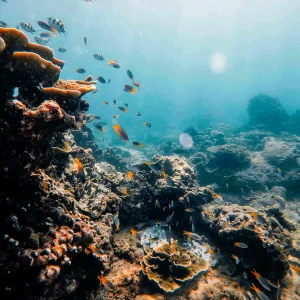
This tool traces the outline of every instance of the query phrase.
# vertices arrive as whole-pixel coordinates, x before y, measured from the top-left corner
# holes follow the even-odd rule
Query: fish
[[[151,234],[150,237],[149,236],[148,241],[153,242],[159,240],[159,237],[151,237]]]
[[[277,287],[276,300],[280,300],[281,298],[281,287],[279,281],[278,282]]]
[[[246,271],[243,272],[243,276],[246,280],[248,277],[248,276],[246,272]]]
[[[185,212],[188,212],[191,213],[196,211],[192,208],[187,208],[186,207]]]
[[[123,106],[128,107],[128,104],[126,103],[123,104],[125,105]]]
[[[137,111],[136,116],[141,116],[141,114],[142,113],[138,112]]]
[[[94,124],[95,128],[102,132],[106,132],[105,131],[102,124],[101,123],[98,123]]]
[[[133,228],[131,228],[130,231],[131,235],[136,238],[136,239],[141,240],[141,237],[137,231]]]
[[[193,234],[195,231],[195,227],[193,221],[192,223],[192,230]]]
[[[136,179],[135,178],[135,174],[134,173],[130,171],[131,172],[127,172],[126,175],[127,179],[132,180]]]
[[[238,242],[234,242],[234,246],[237,247],[246,249],[244,248],[248,248],[248,245],[244,243]]]
[[[117,187],[117,190],[121,193],[126,196],[130,194],[129,193],[126,187],[122,186],[121,187]],[[111,153],[108,152],[105,154],[109,155]]]
[[[300,267],[296,265],[292,264],[291,263],[290,268],[296,272],[298,274],[300,274]]]
[[[48,30],[46,31],[50,31],[54,33],[58,32],[54,29],[54,28],[50,26],[46,23],[42,21],[38,21],[37,24],[43,29]]]
[[[93,56],[96,60],[103,61],[105,60],[104,56],[101,54],[94,54]]]
[[[40,37],[43,38],[50,38],[54,36],[55,36],[55,34],[48,32],[42,32],[41,34],[40,32]]]
[[[133,83],[133,85],[139,89],[140,89],[141,84],[137,81],[134,80]]]
[[[173,217],[174,213],[174,210],[171,215],[167,217],[166,222],[169,223],[170,223]]]
[[[115,68],[120,68],[120,64],[116,61],[114,60],[110,60],[109,59],[108,64]]]
[[[137,147],[138,148],[143,148],[144,146],[145,145],[139,142],[132,142],[133,146]]]
[[[108,84],[110,84],[111,80],[112,79],[108,79]]]
[[[2,21],[0,21],[0,28],[7,28],[8,26],[8,24],[6,22]]]
[[[106,82],[106,81],[103,77],[99,76],[96,78],[100,83],[101,83],[105,84]]]
[[[252,218],[256,220],[258,223],[262,225],[267,224],[267,222],[265,218],[263,216],[256,212],[251,212],[250,214]]]
[[[142,123],[146,126],[146,127],[151,128],[152,124],[151,126],[151,123],[145,121],[145,122]]]
[[[113,115],[113,118],[117,119],[118,117],[119,119],[119,115]]]
[[[268,296],[264,293],[252,283],[251,289],[253,289],[256,293],[260,300],[269,300]]]
[[[61,47],[57,50],[62,53],[63,53],[67,51],[67,48],[63,47]]]
[[[86,70],[82,68],[79,68],[74,71],[76,72],[82,74],[86,72]]]
[[[36,42],[37,43],[41,45],[46,45],[49,41],[51,39],[47,39],[39,37],[34,37],[34,39]]]
[[[129,85],[125,85],[123,90],[126,92],[130,93],[131,94],[136,94],[137,90],[136,92],[136,89]]]
[[[279,167],[277,168],[276,169],[276,170],[280,176],[284,177],[284,175],[281,169]]]
[[[103,102],[102,103],[102,104],[107,105],[109,105],[109,102],[105,101]]]
[[[116,100],[114,98],[113,103],[115,106],[116,104]]]
[[[134,81],[134,78],[132,72],[129,70],[127,70],[127,74],[130,79]]]
[[[25,31],[30,33],[34,33],[36,32],[33,26],[29,23],[25,22],[23,22],[19,23],[19,24],[24,31],[25,29]]]
[[[83,166],[79,159],[77,158],[74,159],[74,160],[77,166],[78,172],[78,173],[82,173],[83,171]]]
[[[128,108],[122,107],[118,107],[120,110],[127,113],[129,111]]]
[[[239,257],[233,254],[230,256],[235,260],[236,264],[239,264],[240,260]]]
[[[201,237],[197,234],[192,232],[184,231],[182,232],[189,238],[187,239],[192,239],[197,241],[201,241]]]
[[[120,221],[118,217],[119,216],[116,216],[112,219],[114,220],[115,230],[116,232],[120,231]]]
[[[174,208],[174,201],[172,199],[169,205],[171,207],[169,208]]]
[[[161,207],[160,203],[158,199],[156,199],[155,202],[155,207],[161,208],[159,207]]]
[[[129,140],[129,138],[126,132],[119,124],[116,124],[112,126],[112,127],[115,132],[120,138],[122,140],[125,142],[128,142]]]
[[[87,47],[87,37],[84,37],[84,42]]]
[[[252,272],[251,270],[251,272],[259,282],[266,290],[271,291],[270,285],[268,284],[267,280],[263,277],[257,272],[256,271],[254,268]]]
[[[103,286],[107,289],[111,291],[115,289],[115,287],[112,282],[107,279],[102,275],[101,275],[99,276],[98,277],[98,278]]]
[[[207,253],[212,254],[214,254],[214,250],[213,249],[209,249],[207,252]]]
[[[64,34],[66,33],[63,22],[56,18],[49,17],[48,20],[48,24],[58,32],[60,33],[64,33]]]
[[[161,175],[165,178],[167,178],[169,175],[163,170],[161,173]]]

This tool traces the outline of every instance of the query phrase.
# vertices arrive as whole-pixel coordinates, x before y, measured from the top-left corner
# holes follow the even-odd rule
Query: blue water
[[[263,0],[259,1],[231,0],[100,0],[89,3],[82,0],[33,0],[21,1],[8,0],[8,3],[0,2],[0,19],[15,27],[20,22],[29,22],[39,31],[36,21],[54,17],[64,21],[67,34],[58,36],[52,39],[48,46],[55,50],[55,55],[66,62],[61,75],[61,79],[84,79],[87,75],[100,76],[111,80],[110,85],[97,83],[98,93],[84,97],[91,105],[90,112],[101,116],[102,120],[112,124],[112,115],[117,114],[121,116],[119,122],[135,140],[145,140],[163,138],[183,130],[190,125],[198,125],[203,117],[209,115],[212,121],[240,125],[247,122],[247,114],[246,110],[248,99],[259,93],[265,93],[278,98],[289,113],[300,107],[300,89],[299,85],[300,71],[300,21],[299,17],[300,5],[299,0]],[[135,96],[123,92],[123,85],[131,83],[126,74],[127,69],[131,70],[136,78],[141,84],[141,88]],[[218,74],[211,69],[211,58],[216,53],[221,53],[227,62]],[[94,53],[102,53],[106,59],[116,59],[121,65],[121,69],[115,69],[93,58]],[[124,114],[111,104],[115,98],[119,105],[129,103],[129,114]],[[87,74],[78,74],[73,71],[77,68],[86,68]],[[60,53],[56,50],[61,46],[69,48],[66,53]],[[153,124],[151,130],[144,126],[142,121],[148,121]],[[106,137],[111,137],[112,130],[108,125]],[[83,38],[87,36],[88,46],[84,45]],[[136,117],[136,111],[141,111],[142,117]],[[108,106],[101,105],[103,101],[111,102]],[[33,42],[34,35],[28,34]]]

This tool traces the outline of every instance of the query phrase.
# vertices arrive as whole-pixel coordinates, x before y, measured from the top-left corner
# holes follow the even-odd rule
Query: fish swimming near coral
[[[128,134],[126,132],[119,124],[116,124],[112,126],[112,127],[115,132],[120,138],[122,140],[126,142],[130,141],[129,140]]]
[[[106,82],[106,81],[102,76],[98,76],[96,79],[101,83],[105,84]]]
[[[58,50],[59,52],[64,53],[67,51],[67,48],[63,47],[60,47]]]
[[[35,40],[37,44],[44,45],[48,44],[48,43],[50,39],[47,39],[39,37],[34,37],[34,41]]]
[[[135,238],[139,240],[141,240],[141,237],[139,233],[133,228],[131,228],[130,231],[131,235]]]
[[[102,124],[101,123],[97,123],[93,125],[95,126],[95,128],[104,133],[105,131],[105,129],[104,129]]]
[[[142,123],[147,127],[150,128],[152,127],[151,123],[145,121],[145,122]]]
[[[75,69],[75,72],[82,74],[86,72],[87,71],[83,68],[77,68],[79,69]]]
[[[139,89],[140,89],[141,85],[138,81],[133,81],[133,85]]]
[[[156,199],[155,202],[155,207],[161,208],[159,207],[161,207],[160,203],[158,199]]]
[[[260,300],[269,300],[269,297],[258,288],[252,283],[252,285],[251,289],[253,289],[256,293]]]
[[[248,245],[244,243],[238,242],[234,242],[234,246],[237,247],[246,249],[247,247],[248,249]]]
[[[127,172],[126,175],[127,179],[132,180],[136,179],[135,178],[135,174],[132,172]]]
[[[129,70],[127,70],[127,74],[130,79],[133,80],[134,80],[134,78],[132,72]]]
[[[104,56],[101,54],[94,54],[93,56],[96,60],[103,61],[105,60]]]
[[[270,285],[269,284],[265,278],[263,277],[254,269],[254,270],[250,272],[255,276],[255,277],[258,281],[266,290],[271,291]]]
[[[239,257],[233,254],[230,256],[235,260],[236,264],[239,264],[240,260]]]
[[[43,38],[50,38],[54,36],[55,36],[55,34],[48,32],[42,32],[41,34],[40,32],[40,37]]]
[[[125,85],[123,90],[126,92],[130,93],[131,94],[136,94],[137,90],[136,92],[136,89],[129,85]]]
[[[98,278],[103,286],[107,289],[111,291],[112,291],[116,288],[115,287],[112,282],[107,279],[102,275],[101,274]]]
[[[78,173],[82,173],[83,171],[83,166],[79,159],[77,158],[74,159],[74,160],[77,166],[78,172]]]
[[[133,146],[137,147],[138,148],[143,148],[144,146],[145,145],[139,142],[132,142]]]
[[[64,34],[66,33],[63,22],[56,18],[49,17],[48,20],[48,24],[58,32],[60,33],[64,33]]]
[[[189,238],[187,239],[192,239],[197,241],[201,241],[201,237],[197,234],[192,232],[184,231],[182,232]]]
[[[121,231],[120,230],[120,221],[118,217],[119,216],[116,216],[113,218],[115,227],[115,232]]]
[[[186,207],[185,212],[191,213],[195,212],[195,209],[191,208],[187,208]]]
[[[115,68],[120,68],[120,64],[116,61],[114,60],[110,60],[109,59],[108,64]]]
[[[267,224],[267,222],[265,218],[263,216],[256,212],[251,212],[250,214],[252,218],[256,220],[259,224],[263,225]]]
[[[54,33],[58,32],[54,29],[54,28],[50,26],[46,23],[42,21],[38,21],[37,24],[43,29],[48,30],[46,31],[50,31]]]
[[[166,222],[169,223],[171,222],[174,215],[174,210],[171,215],[167,217]]]
[[[127,113],[129,111],[128,108],[124,107],[118,107],[120,110]]]
[[[0,21],[0,28],[7,28],[8,26],[8,24],[6,22],[2,21]]]
[[[19,24],[24,31],[25,29],[25,31],[30,33],[34,33],[36,32],[33,26],[29,23],[25,22],[23,22],[19,23]]]

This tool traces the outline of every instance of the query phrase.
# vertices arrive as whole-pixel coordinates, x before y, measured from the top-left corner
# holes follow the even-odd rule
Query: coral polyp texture
[[[142,262],[142,268],[143,274],[153,281],[165,292],[173,292],[178,289],[187,281],[192,279],[199,274],[205,273],[208,269],[209,265],[207,261],[198,257],[191,252],[178,246],[178,241],[172,240],[169,242],[163,243],[157,246],[150,252],[145,255]]]

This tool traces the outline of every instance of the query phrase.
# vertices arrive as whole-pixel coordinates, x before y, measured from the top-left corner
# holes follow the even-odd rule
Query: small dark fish
[[[123,90],[126,92],[130,93],[131,94],[136,94],[136,89],[129,85],[125,85]]]
[[[128,104],[126,103],[123,105],[126,107],[128,107]]]
[[[141,114],[142,113],[138,112],[137,111],[136,116],[141,116]]]
[[[22,22],[20,23],[19,24],[23,30],[24,30],[30,33],[34,33],[36,32],[32,25],[30,23]]]
[[[87,37],[84,37],[84,42],[87,47]]]
[[[8,26],[8,24],[6,22],[0,21],[0,28],[7,28]]]
[[[143,148],[144,146],[145,145],[139,142],[132,142],[133,145],[138,148]]]
[[[57,50],[62,53],[63,53],[67,51],[67,48],[63,47],[61,47]]]
[[[103,132],[105,132],[105,131],[102,124],[101,123],[97,123],[93,125],[100,131]]]
[[[126,112],[130,111],[127,109],[129,108],[122,107],[118,107],[121,111]]]
[[[147,122],[143,122],[143,124],[149,128],[151,128],[152,124],[151,126],[151,123]]]
[[[122,140],[126,142],[130,141],[129,140],[129,138],[126,132],[119,124],[116,124],[112,126],[114,131],[115,131],[115,132],[120,138]]]
[[[115,106],[116,104],[116,100],[114,98],[113,103]]]
[[[127,74],[130,79],[133,80],[134,80],[134,78],[132,72],[129,70],[127,70]]]
[[[92,91],[93,95],[94,94],[98,92],[97,88],[96,90]]]
[[[101,83],[105,84],[106,82],[106,81],[103,77],[99,76],[96,78],[100,83]]]
[[[120,64],[116,61],[112,60],[110,60],[109,59],[108,64],[115,68],[120,68]]]
[[[99,54],[94,54],[93,57],[97,60],[104,61],[105,59],[103,55]]]
[[[46,30],[49,31],[54,32],[55,34],[56,30],[50,26],[46,23],[42,21],[38,21],[37,23],[41,28]]]
[[[171,215],[167,217],[166,222],[167,223],[171,222],[172,219],[174,214],[174,210]]]
[[[80,73],[81,73],[81,74],[86,72],[86,70],[82,68],[79,68],[75,70],[75,72]]]
[[[56,18],[53,18],[49,17],[48,20],[48,24],[53,28],[60,33],[66,33],[63,22]]]
[[[108,79],[108,85],[111,81],[111,79]]]
[[[38,37],[34,37],[34,39],[36,42],[37,43],[41,45],[46,45],[49,41],[51,39],[47,39]]]
[[[107,105],[109,105],[109,102],[105,101],[103,102],[102,103],[102,104]]]

